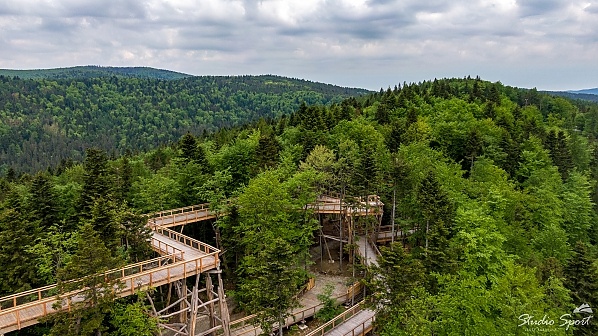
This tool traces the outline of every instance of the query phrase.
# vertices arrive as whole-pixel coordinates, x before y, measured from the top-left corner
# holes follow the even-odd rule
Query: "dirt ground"
[[[344,252],[343,255],[342,270],[339,255],[339,242],[335,241],[328,241],[327,244],[323,244],[321,249],[319,245],[315,245],[309,250],[312,257],[312,262],[315,262],[310,268],[311,271],[316,274],[331,275],[336,275],[348,277],[353,277],[353,268],[349,261],[348,255]],[[357,270],[354,276],[359,276],[359,272]]]

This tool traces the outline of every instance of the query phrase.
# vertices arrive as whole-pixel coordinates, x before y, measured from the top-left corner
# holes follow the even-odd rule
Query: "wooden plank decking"
[[[365,236],[360,236],[356,243],[358,246],[358,250],[359,256],[363,258],[363,261],[366,266],[378,266],[378,251],[370,244]]]
[[[375,321],[375,311],[368,309],[364,309],[359,312],[336,327],[325,334],[329,336],[359,336],[363,335],[372,330],[374,319]]]

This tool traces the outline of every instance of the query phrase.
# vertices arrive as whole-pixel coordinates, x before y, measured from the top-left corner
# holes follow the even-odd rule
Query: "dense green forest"
[[[79,66],[75,67],[48,69],[19,70],[5,69],[0,69],[0,76],[11,77],[18,77],[22,79],[84,79],[104,77],[125,77],[169,80],[186,78],[192,76],[186,74],[172,71],[145,67],[112,67],[90,66]]]
[[[275,118],[295,111],[303,101],[309,104],[327,104],[341,101],[348,97],[364,94],[366,90],[345,88],[324,84],[275,76],[201,77],[192,77],[175,80],[98,75],[94,72],[83,72],[80,78],[76,70],[68,79],[23,79],[0,75],[0,171],[33,172],[56,166],[65,160],[82,161],[85,148],[95,146],[111,153],[121,154],[128,150],[135,152],[149,149],[177,139],[187,132],[199,134],[223,127],[242,125],[260,118]],[[103,71],[123,68],[99,68]]]
[[[2,209],[0,215],[0,296],[144,258],[148,252],[143,240],[147,233],[138,214],[208,201],[217,209],[233,197],[233,206],[215,222],[186,229],[190,235],[227,251],[222,257],[225,277],[239,306],[250,313],[261,312],[260,323],[267,327],[294,304],[293,295],[306,276],[305,267],[319,222],[304,207],[320,193],[331,190],[353,195],[378,194],[386,205],[382,224],[396,223],[408,236],[382,249],[381,264],[365,277],[372,307],[379,310],[376,324],[379,335],[529,335],[546,333],[529,323],[543,319],[555,319],[556,325],[540,327],[558,335],[597,335],[598,323],[590,319],[588,325],[560,325],[562,315],[568,322],[588,317],[572,310],[584,303],[598,308],[598,105],[469,78],[436,80],[402,86],[324,106],[317,100],[301,105],[288,116],[272,115],[241,127],[225,127],[206,135],[190,123],[195,135],[164,131],[164,135],[181,137],[178,142],[142,153],[110,159],[103,150],[88,149],[85,161],[34,174],[10,175],[0,179]],[[32,334],[73,335],[72,322],[80,318],[77,331],[86,330],[91,334],[133,335],[122,328],[144,322],[136,335],[150,335],[155,324],[145,313],[148,308],[140,298],[99,301],[94,309],[70,313],[28,332]],[[89,245],[104,253],[105,259],[92,258]],[[185,101],[173,99],[164,103],[174,108]],[[364,217],[358,225],[373,225]]]

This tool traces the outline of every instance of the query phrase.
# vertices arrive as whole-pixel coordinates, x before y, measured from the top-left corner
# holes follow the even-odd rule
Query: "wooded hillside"
[[[112,153],[122,154],[127,150],[135,152],[146,150],[175,140],[187,132],[200,133],[224,127],[242,125],[260,118],[275,118],[295,111],[303,101],[309,104],[327,104],[340,101],[348,97],[363,94],[367,91],[274,76],[211,77],[192,77],[170,81],[147,78],[133,78],[122,76],[100,76],[91,72],[83,72],[86,77],[80,78],[77,71],[67,79],[20,79],[0,75],[0,169],[4,171],[11,167],[18,172],[33,172],[56,166],[64,159],[82,161],[84,149],[94,146]]]

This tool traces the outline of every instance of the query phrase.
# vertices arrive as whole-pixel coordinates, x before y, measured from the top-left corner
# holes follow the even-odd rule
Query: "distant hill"
[[[568,92],[576,94],[587,94],[598,95],[598,88],[593,88],[589,89],[577,90],[568,91]]]
[[[190,75],[172,71],[145,67],[111,67],[89,66],[77,66],[75,67],[48,69],[16,70],[6,69],[0,69],[0,76],[8,76],[12,77],[16,76],[22,79],[80,79],[91,78],[110,77],[114,76],[132,78],[144,78],[169,80],[186,78],[192,76]]]
[[[574,91],[543,91],[543,93],[559,96],[572,99],[584,100],[587,101],[598,102],[598,93],[594,94],[586,93],[581,93],[581,91],[583,91],[598,90],[598,89],[591,89],[589,90],[583,90],[572,92]]]
[[[244,125],[261,118],[275,118],[295,112],[302,103],[324,105],[339,103],[347,98],[367,94],[369,90],[349,88],[277,76],[209,76],[189,77],[173,80],[163,80],[139,76],[143,71],[156,74],[153,69],[143,68],[132,68],[138,76],[93,76],[86,70],[74,73],[72,78],[59,78],[23,79],[10,76],[0,77],[0,172],[9,167],[21,172],[31,172],[57,165],[62,160],[68,158],[80,160],[86,147],[95,146],[117,154],[129,150],[135,151],[147,149],[179,139],[186,132],[200,134],[204,131],[214,131],[222,127]],[[98,71],[114,71],[118,68],[97,68]],[[80,78],[75,75],[85,73],[91,76]]]

